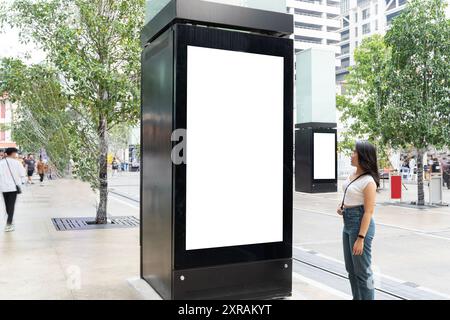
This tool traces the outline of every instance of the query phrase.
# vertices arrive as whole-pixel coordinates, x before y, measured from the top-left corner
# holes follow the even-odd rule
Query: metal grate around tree
[[[119,216],[117,217],[113,217],[109,219],[107,224],[101,225],[95,224],[95,219],[91,217],[85,217],[63,218],[53,218],[51,219],[54,226],[57,231],[66,231],[89,230],[107,229],[128,228],[134,228],[139,227],[140,222],[139,219],[133,216]]]

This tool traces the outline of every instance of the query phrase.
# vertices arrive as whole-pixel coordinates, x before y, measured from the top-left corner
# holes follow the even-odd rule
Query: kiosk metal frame
[[[253,299],[291,296],[292,284],[292,209],[293,187],[292,183],[293,165],[293,41],[287,37],[293,32],[293,19],[291,15],[193,0],[172,0],[144,29],[142,36],[143,51],[142,56],[141,202],[141,277],[151,285],[164,299]],[[186,170],[190,164],[174,164],[170,155],[177,142],[171,140],[175,129],[186,129],[187,117],[187,46],[191,46],[284,57],[283,141],[283,208],[283,241],[195,250],[186,250]]]

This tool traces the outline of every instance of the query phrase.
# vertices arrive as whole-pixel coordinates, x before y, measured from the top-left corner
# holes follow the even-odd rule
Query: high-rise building
[[[311,48],[333,50],[337,56],[341,52],[339,47],[340,35],[338,32],[340,28],[340,0],[286,0],[287,12],[294,15],[295,31],[295,46],[296,52]],[[337,66],[339,62],[337,59]]]
[[[348,67],[354,64],[353,52],[365,37],[375,34],[385,34],[391,24],[393,19],[401,13],[408,1],[406,0],[341,0],[341,18],[340,41],[340,65],[337,69],[336,74],[336,80],[339,87],[344,80],[346,74],[348,74]]]

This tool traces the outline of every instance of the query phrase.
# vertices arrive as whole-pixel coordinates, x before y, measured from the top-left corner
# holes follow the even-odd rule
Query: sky
[[[45,54],[40,50],[36,49],[36,46],[31,44],[26,46],[20,43],[18,31],[5,26],[4,25],[0,31],[0,59],[6,57],[16,57],[25,58],[25,54],[28,52],[32,58],[26,61],[30,64],[35,63],[39,63],[45,59]],[[12,0],[0,0],[0,6],[5,6],[12,2]]]

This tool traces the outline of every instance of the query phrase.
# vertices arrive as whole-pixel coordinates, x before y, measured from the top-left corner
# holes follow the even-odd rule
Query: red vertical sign
[[[402,180],[401,176],[391,176],[391,199],[401,199],[402,197]]]

